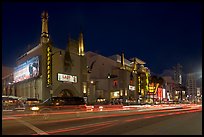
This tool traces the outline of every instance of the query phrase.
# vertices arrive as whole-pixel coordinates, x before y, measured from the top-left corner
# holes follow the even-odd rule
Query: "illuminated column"
[[[26,97],[26,90],[27,92],[26,87],[26,83],[24,83],[23,86],[23,97]]]
[[[84,95],[87,95],[87,86],[86,82],[83,82],[83,91]]]
[[[3,87],[3,95],[6,95],[6,89],[7,88]]]
[[[31,95],[31,91],[32,93],[31,87],[31,83],[29,81],[27,84],[27,97],[29,97],[30,99]]]
[[[79,38],[79,55],[84,56],[84,49],[83,36],[83,35],[81,31]]]
[[[128,94],[127,92],[128,92],[127,88],[125,88],[125,96],[129,95]]]
[[[137,73],[137,65],[136,58],[134,58],[134,59],[133,72],[133,73]]]
[[[121,58],[121,69],[125,69],[124,58],[124,53],[122,53]]]
[[[35,93],[36,95],[35,91],[36,93],[35,86],[35,82],[37,80],[35,80],[33,81],[32,82],[32,97],[35,98]]]
[[[120,96],[123,96],[123,90],[121,88],[120,92]]]
[[[138,85],[140,95],[141,93],[141,85],[140,87],[141,84],[140,83],[141,79],[140,81],[140,76],[138,76]]]
[[[96,84],[97,84],[96,82],[93,86],[93,92],[92,90],[93,98],[94,103],[96,99]]]
[[[150,90],[149,89],[149,72],[147,71],[145,72],[146,76],[146,91]]]

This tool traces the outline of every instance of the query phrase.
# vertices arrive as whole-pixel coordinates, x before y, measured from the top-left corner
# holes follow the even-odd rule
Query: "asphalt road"
[[[66,113],[49,115],[51,116],[47,119],[45,119],[41,116],[22,116],[14,117],[10,116],[2,121],[2,135],[17,135],[40,134],[45,134],[52,135],[50,134],[59,135],[202,135],[202,111],[201,107],[199,108],[192,108],[172,109],[168,110],[146,111],[134,111],[136,110],[117,111],[105,112],[107,111],[87,112],[77,112],[68,114]]]

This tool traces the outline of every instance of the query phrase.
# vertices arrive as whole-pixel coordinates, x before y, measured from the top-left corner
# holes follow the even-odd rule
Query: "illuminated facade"
[[[89,84],[89,93],[92,99],[92,102],[96,102],[98,97],[99,99],[102,98],[109,102],[114,101],[119,102],[117,101],[122,101],[123,103],[131,100],[132,101],[136,103],[137,102],[139,97],[145,95],[140,95],[143,90],[144,92],[149,89],[145,86],[141,86],[144,85],[144,81],[148,82],[149,81],[144,78],[145,75],[146,74],[141,71],[146,72],[145,69],[149,71],[146,67],[142,66],[146,63],[136,58],[131,61],[124,58],[124,53],[122,53],[120,57],[120,55],[114,55],[110,57],[105,57],[96,53],[88,51],[86,54],[89,73],[89,81],[91,81]],[[139,86],[138,79],[140,77],[140,74],[144,74],[141,79],[140,84]]]
[[[54,47],[54,45],[50,39],[48,31],[48,13],[43,11],[42,16],[42,24],[41,39],[39,44],[29,51],[27,52],[18,59],[16,63],[17,64],[14,70],[14,74],[16,78],[19,78],[19,81],[15,81],[16,92],[18,97],[25,97],[38,98],[44,100],[48,98],[53,95],[54,96],[84,96],[84,86],[87,82],[87,76],[86,59],[84,55],[84,50],[83,35],[81,32],[78,39],[76,40],[69,38],[66,50],[61,49]],[[32,60],[37,59],[34,61]]]

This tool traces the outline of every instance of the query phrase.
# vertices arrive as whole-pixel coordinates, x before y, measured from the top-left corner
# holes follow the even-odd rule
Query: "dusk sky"
[[[49,33],[55,47],[65,49],[67,45],[69,33],[73,39],[77,39],[81,28],[83,32],[84,36],[85,51],[91,51],[96,52],[104,56],[110,56],[115,54],[119,54],[123,51],[127,59],[134,57],[136,57],[146,62],[146,66],[154,73],[161,74],[166,69],[170,69],[178,63],[182,64],[184,73],[202,71],[202,37],[201,39],[202,25],[201,18],[202,7],[201,3],[149,3],[148,2],[142,3],[133,2],[131,3],[124,3],[120,2],[114,3],[87,3],[52,3],[19,3],[13,3],[3,3],[2,18],[2,64],[11,67],[15,67],[16,60],[19,56],[24,54],[29,44],[32,47],[36,46],[40,41],[41,29],[41,14],[44,10],[48,12],[49,17],[48,21]]]

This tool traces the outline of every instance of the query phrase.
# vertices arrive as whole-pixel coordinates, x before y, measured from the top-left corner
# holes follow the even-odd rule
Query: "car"
[[[2,110],[4,111],[8,110],[11,111],[20,110],[24,110],[25,108],[24,104],[20,99],[19,101],[19,97],[13,96],[2,96]]]
[[[86,110],[86,104],[83,97],[59,97],[55,96],[57,97],[51,97],[47,99],[44,102],[40,103],[31,105],[30,108],[31,111],[36,114],[43,114],[44,119],[47,119],[48,115],[50,112],[63,111],[77,111]]]
[[[25,101],[26,106],[30,106],[41,103],[41,100],[40,100],[36,98],[27,98]]]

